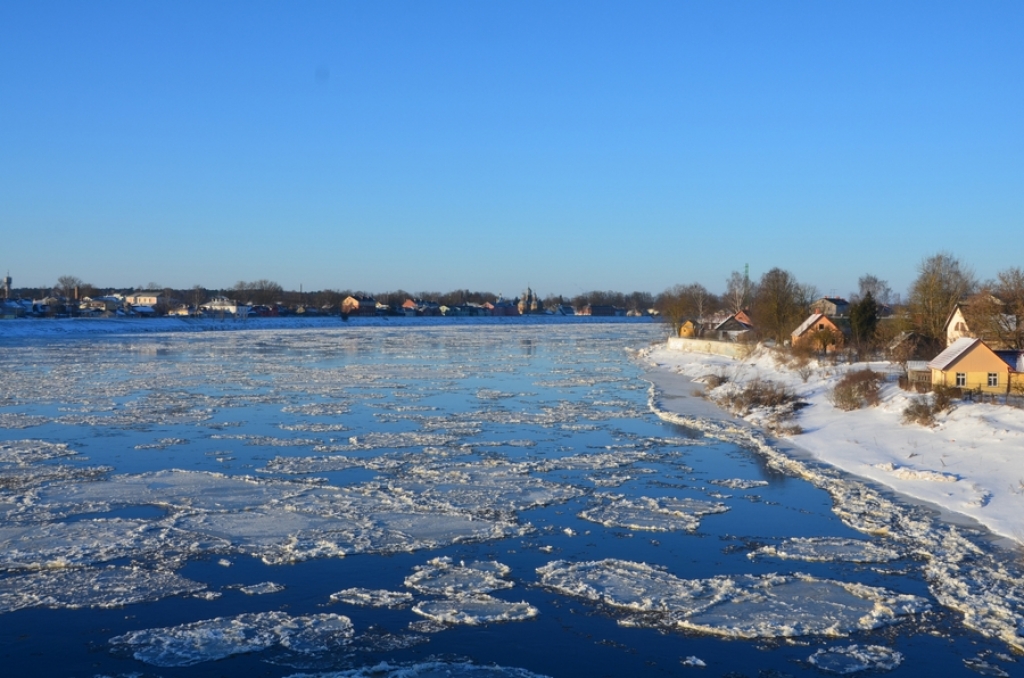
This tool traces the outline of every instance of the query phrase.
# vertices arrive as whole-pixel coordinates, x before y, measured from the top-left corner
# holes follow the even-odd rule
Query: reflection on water
[[[650,412],[642,367],[627,353],[660,338],[664,328],[646,323],[360,327],[352,322],[339,330],[248,331],[121,338],[6,347],[0,359],[5,391],[0,411],[0,622],[7,665],[23,675],[121,675],[188,670],[188,675],[269,675],[348,670],[388,663],[417,675],[674,675],[704,664],[712,675],[817,675],[834,667],[971,675],[981,664],[1020,670],[1004,644],[967,629],[930,591],[922,559],[897,539],[855,530],[833,511],[833,493],[796,477],[742,443],[692,424],[663,421]]]

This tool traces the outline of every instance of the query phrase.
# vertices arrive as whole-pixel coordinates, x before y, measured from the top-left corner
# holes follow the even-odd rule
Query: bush
[[[715,401],[740,416],[745,416],[755,410],[764,410],[765,416],[763,424],[767,430],[784,435],[794,435],[803,431],[799,426],[790,422],[798,408],[805,404],[800,402],[795,394],[784,386],[769,380],[756,379],[726,394],[719,394]]]
[[[961,393],[959,388],[938,385],[934,387],[932,397],[915,398],[905,409],[902,416],[902,420],[904,424],[916,423],[921,425],[930,427],[935,425],[935,415],[952,409],[952,401]]]
[[[756,408],[776,408],[796,401],[795,394],[779,384],[770,380],[754,379],[741,390],[734,394],[731,400],[734,406],[742,412],[748,412]]]
[[[846,373],[829,394],[829,398],[835,407],[845,411],[849,411],[869,406],[877,406],[880,401],[880,389],[885,377],[882,374],[869,369],[865,369]]]
[[[784,386],[770,380],[754,379],[739,389],[719,398],[734,412],[742,415],[750,413],[753,409],[776,409],[789,407],[791,409],[797,401],[796,395]]]
[[[902,414],[902,422],[905,424],[915,423],[920,425],[930,427],[935,425],[935,413],[932,403],[928,397],[914,398],[904,410]]]
[[[932,390],[933,396],[933,408],[936,413],[940,412],[949,411],[952,407],[952,402],[955,398],[959,398],[962,394],[960,388],[939,385],[935,385]]]
[[[702,380],[708,389],[714,389],[723,384],[728,382],[728,378],[724,374],[718,373],[720,374],[710,374],[705,376]]]

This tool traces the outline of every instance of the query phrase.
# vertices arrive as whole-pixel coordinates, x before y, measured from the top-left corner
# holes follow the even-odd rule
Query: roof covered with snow
[[[801,335],[811,327],[820,319],[827,317],[821,313],[814,313],[805,320],[797,329],[792,332],[792,336],[796,337]]]
[[[929,368],[939,370],[945,370],[958,360],[982,340],[968,337],[961,337],[948,346],[945,350],[928,363]]]

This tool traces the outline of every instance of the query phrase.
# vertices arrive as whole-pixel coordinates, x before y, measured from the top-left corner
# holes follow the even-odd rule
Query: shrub
[[[806,404],[799,401],[796,395],[784,386],[769,380],[755,379],[741,387],[737,385],[734,389],[726,393],[718,393],[714,399],[716,403],[741,416],[745,416],[756,410],[764,410],[762,425],[769,431],[791,436],[803,431],[798,425],[788,423],[794,416],[797,409]]]
[[[960,397],[961,393],[959,388],[939,385],[935,385],[932,390],[933,396],[933,408],[935,413],[949,411],[952,407],[952,403],[953,399]]]
[[[717,374],[710,374],[705,376],[702,380],[708,389],[713,389],[725,383],[727,383],[728,379],[724,374],[719,373]]]
[[[915,423],[920,425],[930,427],[935,425],[935,411],[929,398],[927,397],[914,398],[903,411],[902,416],[902,422],[905,424]]]
[[[744,412],[748,412],[756,408],[776,408],[793,402],[797,399],[794,394],[783,386],[770,380],[754,379],[743,388],[732,396],[732,402],[737,409]]]
[[[755,409],[777,409],[787,407],[791,408],[797,401],[796,395],[784,386],[770,380],[754,379],[740,388],[720,398],[733,411],[740,414],[746,414]]]
[[[914,399],[905,409],[902,416],[903,424],[915,423],[929,427],[935,425],[935,415],[952,409],[953,400],[960,396],[961,390],[954,387],[936,385],[933,389],[932,395]]]
[[[838,408],[845,411],[849,411],[869,406],[876,406],[880,401],[880,387],[885,378],[882,374],[869,369],[865,369],[846,373],[829,394],[830,401]]]

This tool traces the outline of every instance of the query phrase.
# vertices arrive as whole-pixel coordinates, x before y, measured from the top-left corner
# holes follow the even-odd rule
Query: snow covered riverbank
[[[660,383],[662,407],[672,412],[672,397],[687,396],[702,385],[691,380],[715,374],[736,385],[758,379],[775,381],[793,390],[808,406],[799,411],[796,421],[804,432],[790,437],[792,443],[819,460],[847,472],[879,483],[900,493],[974,519],[998,535],[1024,543],[1024,410],[1006,406],[975,403],[958,403],[951,412],[938,414],[935,428],[901,424],[901,414],[913,396],[890,381],[882,387],[880,405],[847,412],[834,407],[827,395],[846,371],[869,367],[881,372],[889,371],[889,364],[834,365],[812,362],[809,370],[798,371],[777,362],[769,351],[760,349],[744,360],[672,349],[662,345],[646,351],[646,360],[656,368],[685,378]],[[756,425],[761,419],[757,411],[746,418]]]
[[[982,537],[917,507],[891,500],[872,486],[840,473],[837,469],[874,480],[908,496],[917,497],[945,509],[976,518],[994,532],[1021,541],[1022,493],[1018,489],[1024,466],[1016,457],[1024,448],[1024,412],[1010,408],[964,404],[940,418],[935,430],[904,426],[899,422],[907,397],[894,386],[885,386],[879,407],[847,413],[833,407],[827,397],[831,387],[849,367],[818,365],[806,378],[778,364],[768,352],[759,352],[741,360],[670,350],[663,346],[643,350],[642,354],[654,368],[649,406],[661,419],[703,431],[710,438],[734,442],[760,453],[770,467],[807,481],[832,495],[835,514],[848,526],[860,532],[890,537],[923,562],[922,572],[934,597],[940,604],[961,613],[965,624],[986,636],[1000,639],[1019,652],[1024,652],[1024,583],[1019,556],[1010,551],[996,551],[981,545]],[[694,407],[697,399],[683,391],[685,384],[698,387],[681,375],[697,378],[714,373],[733,384],[770,379],[791,386],[809,405],[801,410],[798,424],[807,432],[793,436],[794,448],[770,441],[750,423],[720,414],[709,416]],[[764,413],[755,411],[746,417],[754,422],[763,421]]]

